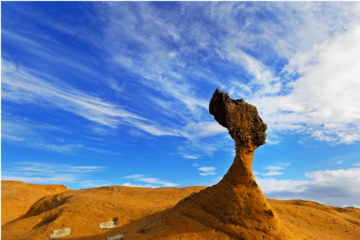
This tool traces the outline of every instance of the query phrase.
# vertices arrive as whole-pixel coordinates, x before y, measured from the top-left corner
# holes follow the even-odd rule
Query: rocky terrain
[[[31,206],[41,198],[47,195],[52,195],[64,192],[68,190],[65,186],[61,185],[42,185],[30,184],[21,182],[7,181],[2,181],[1,186],[1,224],[3,225],[15,219],[24,215],[28,211]]]
[[[194,193],[206,189],[206,187],[168,188],[161,188],[155,189],[119,186],[103,187],[79,190],[70,190],[58,194],[48,195],[44,192],[33,205],[31,198],[23,198],[23,201],[13,201],[14,197],[3,194],[10,188],[14,194],[32,195],[33,189],[20,187],[29,184],[11,181],[2,181],[2,228],[1,235],[4,240],[15,240],[27,239],[31,240],[48,239],[54,230],[72,228],[71,234],[58,239],[103,240],[109,237],[125,234],[124,239],[236,239],[221,231],[205,225],[199,221],[181,214],[177,216],[173,214],[173,208],[178,202]],[[309,201],[297,200],[284,201],[268,199],[269,203],[285,227],[298,234],[304,239],[341,240],[341,239],[358,240],[360,235],[360,209],[350,207],[346,208],[332,207]],[[118,227],[106,229],[100,229],[100,224],[105,222],[114,220],[118,223]],[[39,190],[48,188],[50,186],[30,184]],[[22,211],[28,206],[25,215]],[[163,222],[166,217],[167,223]],[[157,234],[162,237],[156,238]],[[17,188],[19,192],[14,191]]]
[[[233,100],[226,94],[217,89],[210,102],[210,112],[221,125],[227,128],[235,143],[236,156],[230,169],[219,183],[211,187],[163,188],[154,189],[116,186],[77,190],[68,190],[63,186],[26,184],[21,182],[2,181],[2,239],[10,240],[14,239],[79,239],[83,240],[98,239],[217,239],[266,240],[299,239],[334,239],[360,239],[360,209],[348,207],[344,208],[325,206],[312,201],[295,200],[283,201],[266,199],[255,180],[251,167],[255,150],[261,145],[265,144],[266,128],[255,107],[241,100]]]

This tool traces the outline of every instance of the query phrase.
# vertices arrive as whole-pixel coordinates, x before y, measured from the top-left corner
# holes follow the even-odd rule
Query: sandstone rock
[[[106,240],[115,240],[123,238],[127,235],[124,234],[119,234],[111,237],[107,237]]]
[[[72,230],[71,228],[64,228],[62,229],[54,230],[52,234],[49,237],[53,239],[55,239],[67,236],[71,234]]]
[[[162,222],[162,219],[159,219],[154,222],[145,227],[144,230],[146,230]]]
[[[16,181],[1,181],[1,225],[5,225],[5,224],[23,216],[26,214],[30,207],[40,199],[45,196],[57,194],[68,191],[66,187],[62,185],[42,185],[32,184]]]
[[[106,221],[108,222],[100,223],[99,228],[101,229],[105,229],[118,227],[118,223],[115,221]]]
[[[226,93],[222,92],[218,89],[216,89],[215,93],[214,93],[209,105],[209,111],[222,126],[228,129],[230,134],[233,138],[236,137],[239,141],[240,144],[247,144],[251,142],[253,146],[257,147],[261,145],[265,144],[265,140],[266,136],[265,131],[267,128],[267,126],[262,120],[258,114],[256,107],[250,104],[246,103],[243,99],[235,100],[231,99]]]
[[[222,93],[217,88],[210,102],[209,108],[210,112],[220,124],[228,129],[231,136],[235,140],[236,155],[233,163],[229,170],[222,180],[216,185],[205,189],[182,200],[176,207],[180,209],[183,214],[200,222],[205,225],[239,239],[250,239],[255,240],[272,239],[276,240],[292,238],[290,239],[296,239],[290,231],[284,226],[256,183],[251,166],[253,159],[253,155],[256,148],[265,143],[266,133],[265,135],[266,126],[263,122],[258,114],[256,107],[241,100],[232,100],[226,93]]]

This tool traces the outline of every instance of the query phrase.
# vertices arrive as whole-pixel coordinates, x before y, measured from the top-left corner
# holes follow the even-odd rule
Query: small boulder
[[[49,234],[49,238],[54,239],[55,239],[67,236],[71,234],[72,232],[71,226],[70,228],[66,228],[55,230],[53,232],[50,236]]]

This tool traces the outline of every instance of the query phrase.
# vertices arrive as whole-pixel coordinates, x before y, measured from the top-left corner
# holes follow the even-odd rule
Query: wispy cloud
[[[175,187],[179,185],[179,184],[172,183],[162,180],[158,178],[146,177],[146,175],[138,174],[133,174],[135,175],[126,176],[121,178],[133,179],[134,181],[138,181],[147,183],[149,183],[145,185],[141,185],[129,183],[122,184],[125,186],[147,187],[159,187],[159,185],[163,187]]]
[[[88,172],[101,171],[107,168],[108,167],[96,166],[77,166],[66,164],[52,164],[40,162],[16,162],[12,164],[12,169],[15,171],[22,171],[30,173],[46,174],[61,173],[83,173]]]
[[[202,171],[199,173],[201,176],[216,175],[216,172],[213,172],[217,169],[214,167],[200,167],[198,170]]]
[[[133,175],[122,177],[125,178],[141,178],[145,176],[146,175],[139,174],[135,174]]]
[[[22,181],[32,183],[55,183],[59,184],[80,183],[84,183],[88,181],[84,179],[88,173],[96,172],[100,171],[104,171],[107,167],[97,166],[79,166],[68,164],[61,164],[45,162],[32,162],[27,161],[23,162],[14,162],[11,164],[2,166],[2,173],[1,180],[9,180]]]
[[[54,184],[59,184],[72,183],[77,181],[81,179],[74,177],[61,176],[53,177],[28,177],[20,176],[6,175],[2,175],[1,178],[1,180],[6,181],[6,180],[11,181],[20,181],[30,183],[41,183],[41,184],[45,183]]]
[[[198,159],[199,157],[198,156],[186,155],[184,156],[183,157],[183,158],[192,159]]]
[[[135,119],[146,120],[146,119],[131,113],[117,106],[97,98],[84,93],[64,83],[59,85],[34,76],[28,73],[26,69],[17,67],[10,62],[3,59],[2,62],[2,98],[14,102],[21,103],[48,104],[48,107],[56,107],[83,117],[91,121],[93,121],[112,127],[116,127],[120,120]]]
[[[105,182],[107,181],[101,180],[87,180],[85,181],[81,181],[80,184],[82,187],[89,188],[100,187],[105,186],[109,186],[112,184],[110,183]]]
[[[156,188],[156,186],[149,184],[144,184],[146,185],[137,184],[125,183],[121,185],[131,187],[136,187],[151,188]]]
[[[3,134],[2,132],[1,137],[12,141],[20,141],[20,142],[25,140],[26,139],[15,136],[4,133]]]
[[[53,82],[55,79],[44,80],[28,73],[27,68],[18,67],[3,58],[2,63],[2,99],[22,104],[29,103],[40,105],[50,108],[55,108],[64,110],[80,116],[86,119],[115,129],[120,124],[125,124],[142,130],[156,136],[167,135],[180,135],[177,133],[159,129],[150,123],[150,121],[144,118],[125,110],[119,106],[90,95],[72,87],[58,79],[57,83]]]
[[[269,170],[269,172],[264,174],[261,175],[263,176],[267,176],[280,175],[284,174],[283,173],[279,171],[284,169],[283,167],[275,166],[265,166],[264,168],[268,170]]]
[[[359,114],[356,107],[359,101],[353,89],[357,89],[355,51],[359,44],[355,41],[358,37],[357,23],[360,18],[358,11],[360,5],[356,3],[339,4],[334,3],[263,3],[213,2],[209,4],[199,3],[178,3],[183,15],[161,10],[151,3],[106,2],[93,4],[104,36],[100,37],[93,31],[83,26],[73,26],[51,21],[50,15],[44,24],[62,33],[77,37],[83,41],[99,48],[112,77],[104,77],[88,62],[81,61],[77,56],[66,57],[70,49],[66,48],[66,55],[52,45],[58,44],[48,36],[46,44],[33,36],[5,31],[6,39],[30,44],[33,55],[42,55],[43,59],[54,61],[59,57],[63,65],[76,65],[82,72],[104,80],[113,91],[125,93],[134,86],[140,86],[139,103],[143,108],[135,111],[106,98],[82,91],[62,82],[54,76],[50,79],[36,69],[31,71],[3,60],[3,99],[22,104],[29,103],[65,110],[95,123],[117,129],[121,124],[136,128],[128,133],[143,131],[154,136],[176,136],[199,140],[200,145],[191,141],[192,145],[206,152],[217,151],[217,147],[206,143],[202,138],[211,137],[227,131],[211,119],[207,111],[209,98],[216,86],[229,92],[232,97],[245,99],[258,107],[260,115],[273,131],[301,131],[323,141],[351,143],[360,139],[359,126]],[[342,81],[338,81],[343,60],[336,57],[340,53],[347,59],[346,74],[341,76]],[[131,75],[132,83],[117,80],[125,75]],[[265,10],[269,17],[265,20],[257,18]],[[40,21],[38,14],[26,14],[30,18]],[[268,143],[277,144],[280,139],[270,138]],[[151,116],[148,109],[156,113],[156,119]],[[347,15],[339,15],[338,11],[345,11]],[[13,135],[13,141],[22,139]],[[271,62],[282,62],[276,66]],[[238,18],[246,14],[246,19]],[[12,135],[5,135],[10,139]],[[90,59],[94,57],[85,55]]]
[[[114,152],[89,146],[83,141],[80,143],[72,137],[71,132],[66,129],[62,128],[43,122],[37,122],[9,114],[5,111],[2,112],[2,136],[3,141],[10,142],[16,144],[22,144],[20,146],[54,152],[70,154],[75,153],[81,150],[88,150],[105,154],[119,154],[118,152]],[[70,140],[66,140],[59,137],[61,134],[65,134],[65,138],[70,138]],[[56,138],[51,136],[56,133]]]
[[[356,106],[359,102],[356,91],[350,91],[358,88],[356,56],[354,49],[358,48],[358,29],[356,25],[360,17],[357,11],[359,4],[353,3],[347,5],[332,3],[263,3],[259,4],[247,3],[212,3],[208,5],[183,3],[182,6],[188,17],[195,13],[202,16],[210,25],[201,20],[192,21],[192,28],[196,28],[197,35],[192,34],[184,20],[176,17],[171,20],[167,13],[155,11],[154,7],[148,4],[121,4],[120,8],[113,9],[114,4],[110,2],[109,7],[100,8],[108,15],[110,22],[107,30],[112,33],[108,40],[115,41],[118,48],[117,54],[124,55],[118,63],[133,72],[137,72],[143,77],[138,80],[143,84],[160,92],[165,96],[171,96],[174,102],[181,102],[193,113],[192,117],[196,119],[203,118],[205,114],[197,106],[207,107],[206,102],[195,97],[189,89],[197,89],[196,85],[188,78],[193,71],[182,68],[189,51],[200,54],[200,50],[207,49],[207,53],[213,53],[209,61],[216,59],[218,64],[229,60],[227,69],[233,71],[235,66],[240,67],[247,75],[247,80],[228,77],[222,82],[200,78],[200,81],[210,86],[215,83],[231,93],[235,97],[245,97],[257,106],[266,123],[274,130],[299,130],[320,140],[350,143],[360,139],[359,129],[358,125],[360,121]],[[130,53],[118,47],[125,45],[132,40],[148,50],[141,53],[134,53],[142,62],[129,58]],[[290,63],[284,67],[282,72],[269,65],[267,56],[248,53],[266,51],[273,57],[280,60],[285,58]],[[125,28],[118,34],[126,32],[127,38],[116,38],[117,26],[118,21],[127,23]],[[259,20],[256,15],[266,9],[273,17],[265,21]],[[132,10],[132,6],[145,17],[143,19],[135,18],[130,14]],[[155,101],[166,111],[174,104],[159,101]],[[246,23],[240,24],[237,16],[242,13],[247,13]],[[222,29],[223,35],[210,37],[215,29]],[[187,60],[186,64],[202,69],[200,65]],[[349,15],[338,15],[339,8],[345,10]],[[202,132],[198,130],[197,135],[211,134],[211,131]],[[189,42],[193,43],[193,46],[179,47]],[[284,9],[292,9],[294,13],[290,15]],[[189,124],[187,129],[196,129],[194,125]],[[253,29],[262,32],[261,35],[254,33]],[[141,23],[141,28],[131,27]],[[342,24],[333,24],[341,19]],[[181,20],[181,27],[175,27]],[[347,74],[342,74],[345,66]],[[339,108],[346,103],[347,108]],[[277,140],[268,142],[277,144]],[[343,58],[338,58],[340,51]],[[218,76],[213,71],[212,76]],[[183,86],[179,85],[180,78]],[[177,50],[170,49],[170,45]],[[309,39],[308,35],[315,36]]]
[[[296,72],[301,75],[297,80],[288,84],[292,90],[288,95],[273,97],[264,97],[260,99],[252,99],[262,114],[263,119],[269,124],[271,128],[279,130],[296,130],[304,132],[321,141],[351,143],[360,140],[360,114],[359,110],[356,106],[360,104],[360,99],[357,93],[351,90],[360,88],[360,82],[357,76],[359,72],[357,65],[356,49],[360,49],[360,43],[356,40],[360,35],[360,27],[356,27],[341,35],[330,39],[318,45],[308,52],[299,53],[290,59],[290,63],[283,69],[289,72]],[[298,60],[301,57],[302,61]]]
[[[216,122],[200,122],[198,123],[191,123],[184,127],[184,135],[189,137],[190,138],[200,138],[214,136],[220,133],[228,132],[227,131],[227,129],[223,127],[219,124]]]

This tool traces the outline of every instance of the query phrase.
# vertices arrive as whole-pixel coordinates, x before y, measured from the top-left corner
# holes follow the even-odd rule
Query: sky
[[[220,181],[231,165],[235,154],[234,143],[226,129],[219,125],[209,113],[208,106],[216,87],[235,99],[242,99],[256,106],[261,117],[268,126],[266,144],[257,149],[254,156],[253,169],[256,179],[266,197],[278,199],[304,199],[339,207],[360,206],[360,3],[356,2],[1,2],[1,179],[21,181],[38,184],[62,184],[73,190],[112,185],[143,187],[167,187],[210,186]]]

